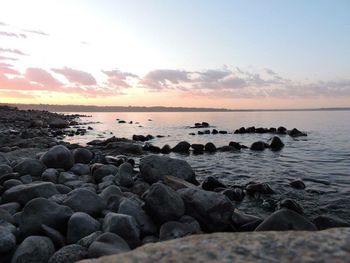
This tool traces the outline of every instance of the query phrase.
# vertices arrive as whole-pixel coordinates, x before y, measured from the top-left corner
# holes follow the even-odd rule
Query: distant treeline
[[[75,105],[60,105],[38,104],[12,104],[0,103],[0,105],[5,105],[12,106],[16,107],[21,110],[26,110],[30,109],[37,110],[43,110],[55,112],[243,112],[266,111],[335,111],[350,110],[350,107],[326,108],[300,109],[236,109],[214,108],[206,108],[184,107],[174,107],[154,106],[150,107],[142,106],[97,106]]]

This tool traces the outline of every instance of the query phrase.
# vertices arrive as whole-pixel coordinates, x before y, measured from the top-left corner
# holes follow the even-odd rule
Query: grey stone
[[[67,233],[67,242],[70,244],[75,243],[84,237],[89,235],[94,232],[98,231],[100,228],[100,223],[89,215],[85,213],[81,212],[75,212],[70,218],[68,222]]]
[[[123,194],[118,186],[112,185],[113,186],[109,186],[102,191],[99,195],[105,202],[107,204],[107,208],[111,210],[112,211],[118,211],[119,205],[121,201],[124,197]]]
[[[71,172],[77,175],[86,175],[90,174],[90,166],[87,164],[79,163],[75,163],[77,164],[74,164],[72,168],[70,169],[70,173]]]
[[[64,246],[66,242],[65,239],[65,238],[60,232],[55,229],[48,226],[44,224],[41,225],[42,230],[45,235],[46,236],[50,238],[54,244],[56,248],[60,248]]]
[[[72,152],[74,159],[75,163],[89,164],[92,159],[94,155],[93,154],[90,150],[83,148],[77,148],[72,151]]]
[[[6,164],[0,164],[0,176],[5,174],[12,173],[13,171],[12,167]]]
[[[50,258],[48,262],[49,263],[73,263],[79,260],[80,260],[84,259],[88,257],[88,252],[86,248],[82,246],[76,244],[72,244],[72,245],[65,246],[60,249],[53,254]]]
[[[0,257],[1,259],[1,254],[3,254],[10,251],[15,247],[16,243],[16,239],[13,233],[7,229],[2,227],[0,227]]]
[[[132,177],[133,175],[133,168],[131,164],[127,162],[124,163],[119,166],[119,168],[117,174],[115,178],[115,182],[119,185],[124,187],[128,187],[132,186],[134,182]]]
[[[15,202],[8,202],[10,203],[5,203],[0,205],[0,209],[3,209],[7,211],[12,215],[13,215],[19,211],[21,207],[19,203]]]
[[[164,241],[178,238],[186,236],[192,234],[187,225],[186,224],[175,221],[168,221],[161,226],[160,230],[159,239],[160,241]]]
[[[94,170],[93,171],[93,176],[96,182],[98,183],[102,182],[102,179],[107,176],[110,175],[116,175],[118,171],[118,169],[116,166],[112,165],[103,165]]]
[[[21,176],[29,174],[30,175],[36,177],[40,177],[44,171],[45,171],[46,167],[42,162],[36,159],[25,159],[15,166],[13,170],[15,171],[13,172],[18,172]]]
[[[67,170],[68,170],[73,166],[74,162],[74,158],[72,154],[65,146],[61,145],[57,145],[53,147],[49,150],[49,151],[42,155],[40,159],[48,168],[61,168]]]
[[[42,173],[41,177],[43,181],[47,181],[49,182],[56,183],[58,182],[58,178],[59,174],[58,170],[53,168],[49,168],[47,169]]]
[[[129,251],[130,249],[129,245],[126,243],[124,239],[117,235],[112,233],[105,233],[100,236],[92,243],[88,249],[89,255],[90,257],[95,258],[104,256],[108,255],[117,254],[123,253]]]
[[[95,231],[97,232],[92,233],[89,235],[84,237],[77,242],[77,244],[85,247],[88,248],[92,243],[93,242],[101,235],[104,233],[101,231]]]

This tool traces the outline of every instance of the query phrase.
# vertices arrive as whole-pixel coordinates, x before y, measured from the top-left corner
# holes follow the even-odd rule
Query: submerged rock
[[[188,153],[191,146],[192,145],[185,141],[181,141],[183,142],[180,142],[174,147],[172,149],[173,152],[182,153]]]
[[[276,151],[281,150],[284,146],[284,144],[280,138],[276,136],[274,136],[271,140],[270,146],[271,150]]]

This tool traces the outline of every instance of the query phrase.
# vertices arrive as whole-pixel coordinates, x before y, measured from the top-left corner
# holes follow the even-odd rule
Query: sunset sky
[[[134,106],[175,106],[243,108],[304,108],[327,107],[350,107],[350,0],[332,0],[327,1],[317,0],[269,0],[263,1],[205,0],[73,0],[0,0],[0,103],[27,103]]]

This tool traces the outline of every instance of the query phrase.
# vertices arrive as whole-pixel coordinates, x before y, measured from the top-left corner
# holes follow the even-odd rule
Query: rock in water
[[[56,118],[56,119],[51,120],[49,124],[50,127],[53,128],[57,128],[61,129],[70,127],[69,126],[69,123],[66,121],[60,118]]]
[[[230,229],[231,217],[234,209],[233,205],[229,199],[225,196],[219,193],[211,192],[199,189],[188,188],[184,188],[177,191],[180,195],[184,201],[186,210],[185,211],[186,215],[189,215],[196,219],[200,224],[203,230],[208,232],[223,231]]]
[[[213,143],[209,142],[205,144],[204,149],[206,152],[213,153],[217,151],[217,149],[215,145]]]
[[[276,151],[281,150],[284,146],[284,144],[279,137],[275,136],[271,139],[271,141],[270,146],[271,150]]]
[[[350,223],[343,220],[334,216],[325,215],[321,215],[314,218],[312,222],[316,225],[319,230],[322,230],[330,228],[341,227],[350,227]]]
[[[105,233],[100,236],[90,245],[88,250],[89,254],[90,257],[95,258],[105,256],[107,255],[118,254],[129,251],[130,249],[129,245],[119,236],[115,234],[111,233]]]
[[[140,160],[140,169],[141,175],[145,181],[151,184],[155,183],[158,181],[163,179],[163,177],[168,175],[180,178],[192,183],[198,186],[198,183],[195,177],[195,173],[191,166],[187,162],[183,160],[162,156],[154,155],[150,155],[145,157]]]
[[[40,160],[49,168],[61,168],[67,170],[69,170],[74,164],[74,159],[73,155],[65,146],[61,145],[56,145],[43,155],[41,156]]]
[[[265,149],[267,145],[265,142],[261,141],[256,141],[258,142],[254,142],[251,146],[250,149],[254,151],[261,151],[265,150]]]
[[[173,152],[182,153],[188,153],[191,146],[188,142],[184,141],[180,142],[174,147],[172,149]]]
[[[184,216],[185,208],[184,203],[179,194],[171,188],[161,183],[154,183],[150,188],[145,194],[144,198],[145,204],[145,209],[152,218],[158,222],[163,223],[169,221],[173,221],[179,219],[183,214]]]
[[[207,176],[202,183],[202,187],[203,189],[208,191],[212,191],[216,188],[220,188],[219,187],[223,188],[227,188],[227,186],[222,183],[216,178],[213,176]]]
[[[30,236],[25,239],[18,247],[15,252],[12,259],[11,263],[47,263],[49,259],[55,251],[54,245],[50,239],[46,237],[42,236]]]
[[[256,229],[256,231],[270,231],[274,230],[276,231],[297,230],[306,230],[310,231],[317,230],[316,226],[307,219],[301,215],[292,210],[288,209],[282,209],[275,212],[264,220]]]
[[[79,260],[80,260],[84,259],[88,257],[88,253],[86,248],[82,246],[76,244],[72,244],[72,245],[65,246],[60,249],[53,254],[49,260],[48,263],[73,263]]]
[[[98,231],[100,228],[100,223],[89,215],[85,213],[81,212],[75,212],[70,218],[68,222],[67,233],[67,242],[70,244],[75,243],[84,237],[89,235],[94,232]]]

